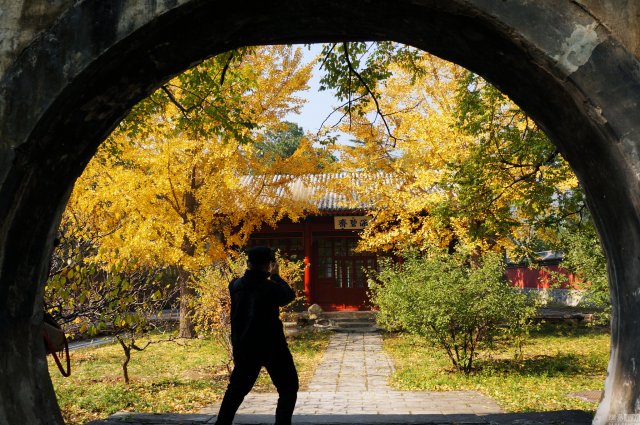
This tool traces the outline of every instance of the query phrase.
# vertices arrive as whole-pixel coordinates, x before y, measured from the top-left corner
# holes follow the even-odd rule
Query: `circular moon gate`
[[[598,19],[572,1],[427,0],[271,0],[222,3],[202,0],[160,0],[144,2],[114,1],[76,1],[14,60],[0,81],[0,353],[0,423],[63,424],[49,377],[41,337],[43,279],[52,239],[73,184],[101,142],[134,105],[170,77],[211,55],[244,45],[357,40],[392,40],[413,45],[471,69],[494,83],[537,120],[571,164],[584,186],[608,259],[613,308],[611,355],[605,393],[594,422],[601,423],[630,414],[640,414],[640,370],[636,369],[636,353],[640,353],[640,303],[640,210],[640,118],[636,103],[640,96],[640,65],[636,57],[621,44]]]

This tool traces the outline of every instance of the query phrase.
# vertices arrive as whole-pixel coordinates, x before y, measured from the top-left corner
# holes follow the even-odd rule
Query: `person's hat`
[[[248,262],[255,265],[264,265],[276,260],[274,251],[270,248],[265,246],[258,246],[250,248],[247,252],[248,258]]]

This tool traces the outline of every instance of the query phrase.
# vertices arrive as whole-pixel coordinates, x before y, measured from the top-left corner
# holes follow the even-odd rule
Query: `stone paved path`
[[[415,416],[415,421],[424,421],[424,415],[483,415],[493,413],[501,413],[499,406],[491,399],[476,392],[459,391],[447,392],[419,392],[393,391],[386,383],[393,370],[392,360],[382,351],[382,336],[374,333],[337,333],[332,336],[322,361],[319,365],[307,391],[299,393],[295,411],[297,422],[307,422],[318,416],[323,416],[323,423],[344,422],[345,416],[354,415],[371,416],[370,421],[377,416],[392,416],[396,417]],[[277,394],[269,393],[249,393],[237,414],[237,423],[255,423],[256,415],[261,420],[265,420],[267,416],[272,417],[277,403]],[[217,414],[218,406],[210,406],[201,413]]]
[[[425,392],[393,391],[387,384],[387,379],[393,371],[393,363],[382,350],[382,337],[377,334],[336,333],[332,336],[327,350],[307,390],[299,393],[294,416],[294,424],[441,424],[448,423],[471,424],[540,424],[549,423],[590,424],[591,417],[580,412],[559,412],[523,414],[503,414],[495,401],[479,393],[471,391]],[[109,425],[127,423],[137,425],[214,424],[219,405],[212,405],[195,415],[117,414],[105,421],[97,421],[92,424]],[[235,424],[273,424],[277,393],[250,393],[245,399],[236,416]]]
[[[390,390],[387,384],[387,379],[393,372],[393,364],[391,360],[382,350],[382,339],[379,334],[341,333],[333,334],[325,353],[308,388],[308,392],[377,392]]]

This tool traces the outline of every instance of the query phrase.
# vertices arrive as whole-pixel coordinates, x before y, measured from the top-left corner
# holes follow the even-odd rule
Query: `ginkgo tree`
[[[380,324],[386,328],[411,332],[440,344],[456,368],[467,373],[471,372],[479,341],[488,341],[503,332],[521,347],[536,307],[535,301],[516,290],[505,279],[502,253],[512,256],[528,255],[544,242],[548,247],[558,241],[559,230],[573,220],[580,220],[584,209],[584,197],[575,177],[558,151],[529,117],[503,94],[478,76],[456,65],[417,51],[419,59],[407,61],[401,55],[382,72],[376,72],[378,56],[360,43],[351,48],[348,42],[336,49],[342,56],[342,67],[330,63],[329,70],[342,69],[348,76],[336,80],[336,93],[344,99],[342,131],[355,136],[354,144],[335,146],[344,168],[358,175],[349,202],[369,204],[372,219],[362,233],[359,249],[371,251],[390,251],[405,258],[401,265],[383,261],[380,271],[369,274],[372,301],[380,310]]]
[[[360,173],[351,201],[369,204],[374,218],[364,231],[360,249],[375,251],[399,251],[419,249],[424,254],[431,252],[467,250],[478,260],[488,251],[498,251],[514,260],[530,259],[536,251],[551,249],[564,252],[566,265],[589,290],[588,304],[608,309],[609,301],[605,260],[586,204],[585,195],[569,166],[557,149],[536,124],[505,95],[479,76],[462,68],[410,47],[392,44],[343,43],[325,49],[328,74],[324,80],[344,102],[340,110],[344,119],[340,129],[356,137],[352,146],[335,146],[345,169]]]
[[[373,99],[360,107],[342,126],[342,130],[353,135],[358,142],[348,146],[336,145],[344,168],[363,174],[362,183],[354,193],[356,198],[372,206],[373,221],[364,232],[360,248],[375,251],[395,251],[410,247],[454,249],[455,245],[463,245],[473,252],[508,251],[513,255],[525,255],[544,242],[553,243],[553,229],[585,211],[584,197],[577,180],[567,163],[535,123],[506,96],[478,76],[459,66],[422,52],[409,68],[401,63],[389,65],[389,74],[365,87]]]
[[[288,46],[271,46],[241,50],[218,56],[191,69],[170,81],[136,107],[102,146],[77,182],[70,200],[70,211],[79,208],[92,211],[93,226],[102,235],[95,258],[106,263],[134,257],[140,266],[159,264],[175,266],[178,270],[178,283],[182,299],[188,299],[190,277],[206,265],[224,259],[227,248],[242,246],[253,231],[266,224],[273,225],[285,216],[295,220],[314,206],[290,192],[289,180],[296,175],[314,172],[327,158],[304,137],[290,156],[272,155],[266,160],[263,149],[256,148],[268,136],[286,128],[283,118],[287,113],[297,111],[304,101],[295,94],[307,89],[313,63],[304,63],[301,49]],[[181,303],[180,336],[193,336],[187,304]]]

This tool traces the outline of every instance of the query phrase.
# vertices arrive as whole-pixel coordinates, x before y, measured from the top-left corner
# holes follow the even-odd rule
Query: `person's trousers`
[[[231,425],[234,417],[244,398],[250,391],[255,383],[262,366],[266,368],[279,395],[276,411],[275,425],[290,425],[296,401],[299,384],[297,372],[290,351],[286,345],[278,349],[272,350],[267,353],[243,353],[234,355],[234,368],[216,420],[216,425]]]

